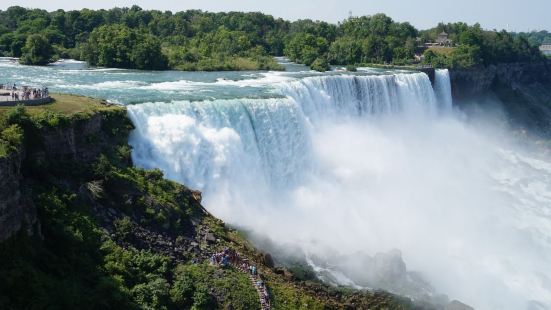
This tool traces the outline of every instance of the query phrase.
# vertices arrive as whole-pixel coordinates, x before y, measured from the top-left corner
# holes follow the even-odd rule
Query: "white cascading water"
[[[318,76],[277,83],[274,87],[282,98],[217,100],[196,102],[151,103],[129,106],[128,113],[136,128],[131,137],[134,164],[142,167],[162,169],[168,177],[204,192],[204,203],[210,211],[227,222],[250,231],[260,238],[268,239],[280,249],[298,250],[325,280],[339,284],[387,289],[418,299],[435,300],[436,292],[447,294],[479,309],[545,309],[551,305],[551,270],[547,267],[551,257],[551,161],[530,146],[517,144],[505,127],[489,120],[467,122],[464,116],[452,111],[449,75],[445,70],[437,70],[434,89],[425,73],[370,76]],[[400,265],[402,257],[407,267]]]
[[[438,101],[444,106],[446,110],[450,110],[452,106],[452,100],[451,83],[449,74],[449,70],[435,70],[435,83],[434,87],[437,98]]]

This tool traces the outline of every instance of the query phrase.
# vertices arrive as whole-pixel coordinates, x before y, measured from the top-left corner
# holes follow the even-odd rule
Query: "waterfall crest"
[[[148,103],[128,106],[128,113],[136,127],[130,142],[134,149],[133,158],[136,165],[148,168],[160,168],[170,178],[202,190],[214,186],[219,179],[250,178],[250,171],[255,171],[255,180],[277,187],[291,186],[297,183],[306,172],[314,169],[311,145],[311,131],[320,121],[329,119],[375,117],[379,115],[398,113],[420,113],[430,115],[441,109],[449,109],[448,103],[440,104],[428,78],[424,73],[363,76],[346,75],[309,77],[275,85],[275,91],[286,98],[216,100],[191,102],[183,101],[168,103]]]

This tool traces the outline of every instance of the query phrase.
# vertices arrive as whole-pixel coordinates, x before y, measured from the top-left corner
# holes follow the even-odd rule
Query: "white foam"
[[[117,90],[140,89],[148,85],[147,83],[139,81],[128,80],[126,81],[109,81],[91,84],[74,84],[56,85],[60,88],[81,89],[104,90],[106,89]]]

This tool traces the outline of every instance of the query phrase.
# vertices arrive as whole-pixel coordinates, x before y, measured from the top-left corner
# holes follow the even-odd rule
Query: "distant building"
[[[551,42],[547,42],[547,43],[542,44],[539,48],[541,52],[545,55],[551,55]]]
[[[452,45],[452,41],[449,39],[449,35],[444,31],[443,32],[439,34],[437,39],[436,42],[438,44],[442,46],[450,46]]]

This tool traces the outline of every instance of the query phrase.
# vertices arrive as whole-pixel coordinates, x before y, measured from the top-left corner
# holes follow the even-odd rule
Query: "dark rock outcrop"
[[[503,108],[510,120],[524,127],[542,132],[551,132],[551,62],[540,62],[538,63],[516,63],[492,65],[485,67],[481,66],[468,69],[450,69],[450,76],[452,88],[452,94],[455,104],[461,107],[474,102],[481,104],[498,102]]]
[[[31,233],[35,230],[39,231],[36,210],[30,199],[30,187],[25,180],[26,176],[34,177],[40,174],[44,165],[50,165],[54,163],[69,172],[79,167],[67,167],[64,163],[76,164],[80,166],[89,165],[107,148],[112,148],[111,145],[116,145],[115,141],[122,140],[126,141],[131,124],[127,118],[125,109],[121,109],[103,113],[99,112],[92,115],[71,118],[67,124],[51,127],[43,127],[34,132],[32,141],[28,141],[20,147],[19,152],[13,152],[4,158],[0,158],[0,241],[5,240],[24,227]],[[127,129],[126,133],[118,134],[116,130]]]
[[[23,156],[22,152],[13,152],[8,156],[0,159],[0,241],[5,240],[24,227],[32,234],[33,227],[37,222],[36,212],[31,203],[24,198],[21,187],[22,176],[21,171],[22,158]]]
[[[41,142],[39,146],[29,150],[29,157],[34,159],[57,160],[55,161],[64,160],[75,161],[83,164],[87,164],[95,160],[99,154],[100,154],[112,145],[116,145],[114,142],[117,138],[126,139],[127,133],[119,137],[113,136],[111,123],[116,122],[122,122],[120,128],[125,128],[124,123],[129,129],[131,125],[124,115],[124,113],[112,113],[109,115],[101,113],[97,113],[86,118],[73,120],[68,124],[64,126],[60,126],[44,128],[40,131]]]

